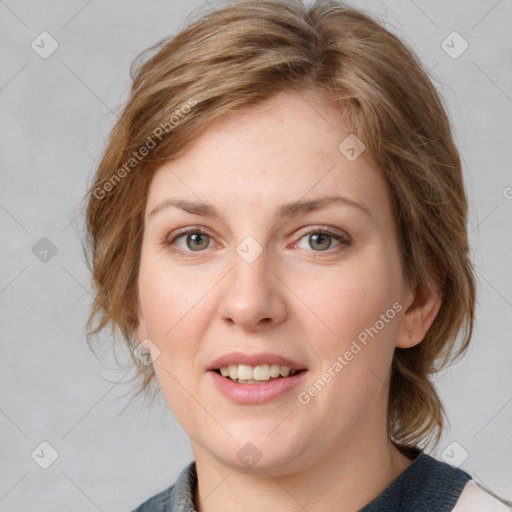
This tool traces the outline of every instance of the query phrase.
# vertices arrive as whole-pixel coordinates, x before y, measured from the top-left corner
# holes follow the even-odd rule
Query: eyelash
[[[351,243],[350,239],[346,236],[332,230],[324,226],[318,226],[308,231],[301,232],[295,246],[302,238],[308,235],[319,234],[328,236],[340,242],[340,244],[335,247],[321,251],[307,250],[315,254],[312,258],[322,257],[323,254],[327,254],[332,255],[333,252],[337,252],[350,245]],[[213,239],[213,235],[202,228],[194,228],[176,233],[172,238],[167,238],[164,243],[167,247],[171,248],[172,252],[179,253],[187,257],[193,257],[204,252],[206,250],[195,251],[178,249],[172,248],[177,240],[182,237],[191,234],[198,234],[205,235]]]

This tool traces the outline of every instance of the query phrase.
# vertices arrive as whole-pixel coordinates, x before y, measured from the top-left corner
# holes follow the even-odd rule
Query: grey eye
[[[337,239],[339,238],[328,233],[320,232],[312,232],[314,233],[309,233],[303,236],[301,240],[308,238],[308,245],[307,249],[312,249],[317,252],[327,250],[333,247],[333,242],[342,243]],[[300,240],[299,245],[300,247]]]
[[[191,233],[186,235],[186,243],[188,248],[195,251],[207,248],[209,246],[210,238],[207,234],[201,233]]]
[[[210,243],[212,240],[211,236],[206,233],[197,230],[191,231],[184,232],[166,243],[170,246],[176,245],[181,251],[188,252],[198,252],[209,247]],[[183,244],[183,240],[185,240],[185,247]]]
[[[311,248],[313,249],[317,248],[320,250],[325,250],[329,248],[331,243],[332,239],[329,235],[321,234],[312,234],[309,242]]]

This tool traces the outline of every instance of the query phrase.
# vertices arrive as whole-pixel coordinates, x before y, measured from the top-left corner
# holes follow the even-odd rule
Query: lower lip
[[[208,372],[211,376],[216,387],[222,394],[234,402],[240,404],[260,404],[267,403],[291,390],[301,382],[307,371],[303,370],[290,377],[281,378],[262,384],[239,384],[213,371]]]

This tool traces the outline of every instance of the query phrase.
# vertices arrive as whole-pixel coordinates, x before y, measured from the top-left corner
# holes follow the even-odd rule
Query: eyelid
[[[338,246],[324,251],[316,251],[312,250],[308,251],[314,254],[322,255],[322,253],[327,254],[331,254],[336,251],[337,247],[343,247],[350,244],[352,240],[350,236],[345,232],[332,226],[324,225],[317,225],[315,226],[308,226],[299,230],[294,236],[297,240],[293,245],[294,247],[305,235],[319,233],[326,234],[335,238],[341,243]],[[174,246],[176,239],[184,235],[195,233],[203,234],[208,236],[214,241],[216,236],[207,228],[200,226],[190,226],[188,227],[179,229],[165,237],[164,244],[170,247]],[[188,255],[200,254],[205,252],[205,250],[197,251],[191,251],[179,249],[173,249],[173,252]]]
[[[200,226],[188,226],[190,227],[180,228],[166,236],[166,240],[173,239],[173,240],[179,236],[186,234],[193,233],[200,233],[210,235],[213,239],[214,235],[213,232],[207,228]]]
[[[295,236],[300,236],[300,238],[308,234],[319,233],[324,233],[336,236],[347,241],[347,242],[351,241],[351,237],[344,231],[338,228],[332,226],[324,225],[317,225],[313,227],[309,226],[300,230]]]

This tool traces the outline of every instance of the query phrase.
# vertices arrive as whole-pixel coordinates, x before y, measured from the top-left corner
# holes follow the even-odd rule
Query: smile
[[[266,380],[246,379],[232,379],[229,375],[223,376],[219,369],[206,372],[213,380],[214,387],[226,398],[236,404],[248,404],[252,405],[268,403],[280,397],[285,398],[287,394],[301,382],[307,373],[307,370],[295,370],[293,376],[290,369],[288,376],[270,377]],[[295,396],[289,397],[289,399],[294,400]]]
[[[228,366],[223,366],[216,370],[215,371],[221,375],[235,382],[246,384],[259,384],[263,382],[269,382],[280,378],[284,378],[295,375],[298,372],[288,366],[284,366],[277,364],[265,364],[254,366],[246,364],[231,364]]]

